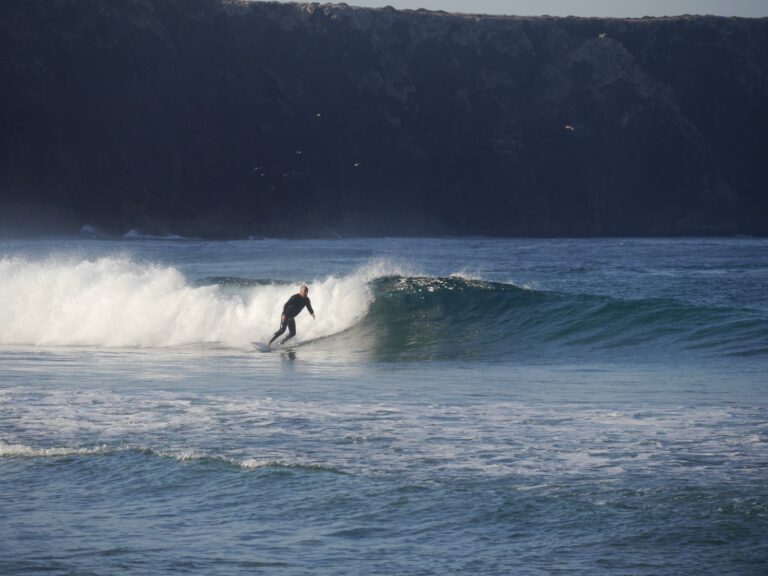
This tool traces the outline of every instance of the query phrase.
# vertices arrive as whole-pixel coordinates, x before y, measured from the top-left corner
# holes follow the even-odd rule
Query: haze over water
[[[0,555],[0,573],[411,574],[762,574],[768,560],[768,377],[768,241],[761,239],[669,239],[533,240],[440,238],[237,242],[53,239],[0,242]],[[267,340],[278,326],[282,304],[306,282],[317,318],[300,314],[296,348],[259,354],[249,342]]]

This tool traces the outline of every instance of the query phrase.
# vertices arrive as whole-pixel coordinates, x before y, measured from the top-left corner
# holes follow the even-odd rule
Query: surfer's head
[[[308,293],[308,288],[306,285],[302,285],[300,289],[299,293],[302,297],[306,297]]]

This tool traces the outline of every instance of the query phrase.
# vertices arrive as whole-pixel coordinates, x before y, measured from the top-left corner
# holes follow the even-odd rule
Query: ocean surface
[[[0,240],[0,574],[162,574],[479,574],[759,575],[768,573],[768,240],[751,238],[547,240],[469,238],[207,241],[144,238],[135,234],[125,239]],[[266,353],[255,350],[250,341],[266,341],[278,327],[282,305],[305,282],[317,316],[298,315],[296,345]]]

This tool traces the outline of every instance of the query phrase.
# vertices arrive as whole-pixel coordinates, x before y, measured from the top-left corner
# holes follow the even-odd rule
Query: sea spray
[[[37,261],[20,258],[3,258],[0,262],[0,343],[49,346],[162,347],[215,342],[226,346],[247,347],[250,340],[265,339],[277,328],[283,303],[299,286],[268,284],[250,286],[238,291],[224,291],[219,284],[197,286],[174,267],[136,261],[126,257],[104,257],[92,260],[61,259],[51,258]],[[343,331],[364,317],[372,297],[368,282],[379,273],[381,264],[373,264],[345,277],[330,276],[307,282],[317,316],[314,323],[307,314],[298,319],[302,339],[313,339]]]

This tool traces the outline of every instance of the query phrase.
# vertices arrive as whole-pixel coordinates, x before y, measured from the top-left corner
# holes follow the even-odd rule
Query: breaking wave
[[[425,359],[460,357],[507,357],[511,355],[551,353],[552,347],[571,350],[618,349],[638,352],[696,350],[717,354],[768,355],[768,320],[750,309],[705,307],[663,299],[623,300],[601,296],[545,292],[460,276],[432,277],[409,275],[392,264],[373,263],[343,277],[330,276],[307,282],[317,317],[314,322],[306,312],[297,318],[301,340],[331,343],[372,353],[379,358]],[[139,262],[126,258],[105,257],[93,260],[3,258],[0,262],[0,344],[44,346],[163,347],[215,343],[222,346],[248,349],[250,340],[266,340],[277,327],[283,302],[299,286],[269,279],[214,277],[190,280],[174,267]]]

